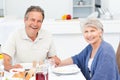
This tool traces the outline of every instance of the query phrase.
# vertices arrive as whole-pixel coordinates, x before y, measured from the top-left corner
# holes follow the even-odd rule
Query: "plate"
[[[23,72],[26,70],[23,68],[14,68],[10,70],[10,73],[14,73]]]
[[[53,71],[53,73],[58,74],[65,74],[63,75],[75,74],[81,71],[80,70],[78,67],[69,66],[65,66],[63,67],[59,67],[55,68],[51,71]]]

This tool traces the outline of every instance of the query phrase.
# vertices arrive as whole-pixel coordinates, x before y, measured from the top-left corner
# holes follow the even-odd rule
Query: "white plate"
[[[25,71],[25,69],[23,68],[14,68],[10,70],[10,73],[16,73]]]
[[[68,74],[66,75],[71,74],[75,74],[81,71],[80,70],[79,68],[74,66],[75,67],[71,66],[65,66],[63,67],[59,67],[55,68],[51,71],[53,71],[53,73],[58,74],[65,74],[63,75]]]

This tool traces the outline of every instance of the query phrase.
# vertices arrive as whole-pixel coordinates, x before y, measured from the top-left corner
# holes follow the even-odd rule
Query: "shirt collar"
[[[27,40],[31,39],[27,36],[25,28],[24,29],[23,31],[22,29],[22,38],[26,40]],[[43,38],[42,30],[39,30],[38,35],[36,39],[40,40],[41,39]]]

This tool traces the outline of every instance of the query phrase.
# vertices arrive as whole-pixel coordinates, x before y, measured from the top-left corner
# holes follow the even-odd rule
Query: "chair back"
[[[120,74],[120,41],[119,43],[116,55],[117,62],[119,71]]]

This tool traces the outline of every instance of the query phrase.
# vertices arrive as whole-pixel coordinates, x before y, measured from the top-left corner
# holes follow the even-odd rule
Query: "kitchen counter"
[[[46,20],[43,25],[44,27],[42,28],[45,28],[49,30],[54,34],[69,34],[73,33],[78,34],[76,33],[81,33],[80,27],[85,20],[86,19],[77,19],[73,20],[49,20],[51,21],[47,20],[49,21]],[[103,24],[104,28],[104,32],[107,33],[120,33],[120,26],[119,28],[120,24],[120,20],[100,20]]]
[[[86,19],[79,19],[65,20],[56,20],[50,19],[52,20],[44,20],[43,25],[43,27],[41,27],[50,31],[54,34],[74,34],[81,33],[80,27],[85,20]],[[103,19],[99,20],[103,23],[104,29],[105,31],[103,32],[108,33],[120,33],[120,20],[101,20]],[[8,20],[0,19],[0,27],[6,27],[4,26],[8,27],[8,25],[11,29],[12,27],[16,29],[22,27],[24,27],[24,23],[23,20],[10,20],[10,19]]]

